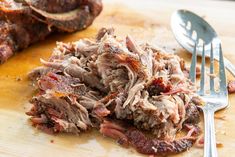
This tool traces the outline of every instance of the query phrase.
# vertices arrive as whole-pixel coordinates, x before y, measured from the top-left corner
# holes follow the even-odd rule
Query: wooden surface
[[[183,1],[161,0],[163,1],[151,0],[146,1],[144,0],[108,0],[104,2],[104,10],[91,27],[84,31],[68,35],[59,35],[51,37],[45,41],[34,45],[13,57],[6,63],[0,66],[0,157],[49,157],[53,156],[58,157],[85,157],[90,156],[99,157],[110,156],[114,157],[135,156],[142,156],[131,149],[125,149],[117,145],[113,140],[103,137],[95,131],[83,134],[79,136],[61,134],[53,136],[44,133],[37,130],[31,126],[27,116],[24,114],[27,110],[29,106],[28,100],[33,96],[33,90],[29,82],[25,76],[31,69],[40,65],[39,58],[48,59],[56,41],[74,41],[84,37],[93,37],[99,28],[104,27],[114,27],[118,35],[123,36],[128,33],[141,42],[148,42],[165,48],[170,52],[174,52],[174,47],[177,54],[189,61],[191,55],[187,54],[176,42],[170,30],[170,15],[177,9],[183,8],[191,10],[202,16],[214,26],[221,38],[223,43],[223,48],[225,56],[235,63],[235,2],[215,1],[191,1],[187,0]],[[219,156],[228,157],[234,156],[235,152],[235,95],[229,95],[230,107],[215,115],[224,116],[224,120],[216,119],[216,132],[217,140],[223,144],[223,147],[218,149]],[[198,148],[193,148],[188,151],[177,156],[189,157],[202,156],[203,150]],[[228,74],[228,79],[233,79],[230,74]]]

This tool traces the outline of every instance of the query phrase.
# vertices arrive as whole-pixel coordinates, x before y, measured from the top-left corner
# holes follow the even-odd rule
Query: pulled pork
[[[34,126],[50,133],[63,132],[79,133],[94,128],[98,128],[103,135],[116,139],[121,145],[125,146],[132,145],[140,153],[152,155],[164,155],[178,153],[186,150],[191,147],[196,140],[199,131],[197,124],[199,121],[199,113],[197,106],[200,102],[195,94],[196,88],[194,84],[187,78],[184,72],[186,69],[183,60],[177,56],[172,54],[168,54],[148,44],[139,45],[128,35],[125,40],[118,39],[113,33],[113,29],[107,29],[103,28],[99,32],[96,40],[82,39],[72,43],[58,43],[52,55],[48,61],[40,60],[44,66],[32,71],[29,76],[34,82],[39,92],[31,100],[33,107],[27,114],[31,116],[31,119]],[[188,132],[186,136],[179,139],[175,139],[176,133],[182,130]],[[154,138],[147,137],[144,132],[148,131]]]

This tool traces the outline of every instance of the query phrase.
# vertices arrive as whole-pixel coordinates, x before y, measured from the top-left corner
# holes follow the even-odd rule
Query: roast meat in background
[[[101,0],[39,0],[1,0],[0,3],[0,63],[4,62],[16,52],[23,49],[27,47],[31,44],[43,39],[51,33],[54,32],[73,32],[84,29],[91,25],[95,18],[98,16],[102,9],[102,5]]]

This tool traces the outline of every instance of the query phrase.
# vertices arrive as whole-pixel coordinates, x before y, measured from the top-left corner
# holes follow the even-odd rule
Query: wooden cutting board
[[[53,156],[60,157],[85,157],[89,156],[100,157],[113,156],[111,157],[138,156],[142,156],[132,149],[125,149],[117,145],[114,140],[102,137],[97,131],[94,131],[77,136],[65,134],[53,135],[48,135],[32,127],[25,113],[29,107],[28,100],[33,96],[34,92],[32,87],[26,76],[31,69],[40,65],[39,58],[47,59],[58,41],[68,42],[77,40],[86,37],[94,37],[98,29],[102,27],[114,27],[118,35],[123,37],[128,33],[141,42],[148,42],[164,48],[169,52],[175,52],[182,57],[189,61],[191,56],[184,51],[176,42],[170,30],[170,15],[177,9],[183,8],[191,10],[202,16],[212,24],[218,32],[223,42],[223,48],[225,56],[235,63],[235,25],[235,3],[222,1],[191,1],[187,0],[181,1],[164,0],[160,1],[154,0],[127,0],[106,0],[104,3],[104,10],[91,27],[86,30],[77,33],[66,35],[56,35],[51,37],[44,41],[34,45],[13,57],[6,63],[0,66],[0,157],[49,157]],[[225,120],[216,119],[216,133],[217,141],[224,145],[218,149],[219,156],[230,157],[235,153],[235,105],[235,95],[229,95],[230,107],[216,114],[216,116],[222,116]],[[197,148],[193,148],[188,151],[177,156],[189,157],[202,156],[204,150]],[[228,72],[228,80],[234,79]]]

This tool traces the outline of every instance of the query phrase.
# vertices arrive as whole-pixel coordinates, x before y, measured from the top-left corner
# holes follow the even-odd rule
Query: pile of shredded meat
[[[151,155],[165,155],[178,153],[189,149],[196,140],[200,129],[196,126],[199,121],[199,112],[197,106],[201,102],[195,93],[196,89],[195,85],[187,78],[187,70],[184,61],[175,55],[166,53],[148,44],[137,44],[129,35],[123,40],[117,38],[114,34],[114,30],[102,28],[99,32],[95,40],[84,39],[71,43],[66,44],[59,42],[52,55],[48,61],[41,60],[43,66],[33,70],[28,76],[34,83],[37,89],[37,93],[31,100],[32,106],[31,110],[27,113],[31,118],[33,125],[38,128],[49,133],[67,132],[74,133],[78,133],[86,131],[92,128],[97,128],[104,135],[116,139],[118,143],[124,146],[133,146],[140,153]],[[185,131],[185,136],[176,139],[177,133],[183,130]]]

